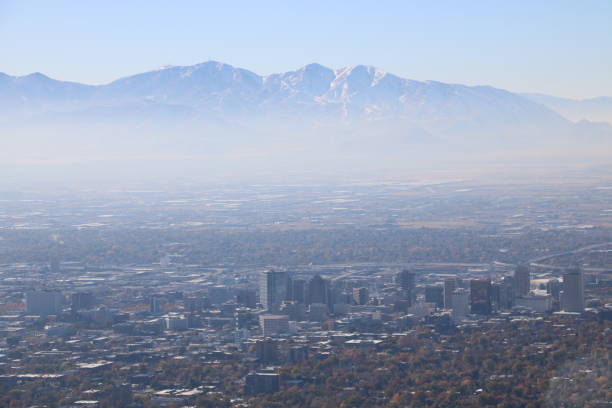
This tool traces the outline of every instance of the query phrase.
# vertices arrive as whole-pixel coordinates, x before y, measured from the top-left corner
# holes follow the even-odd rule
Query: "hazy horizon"
[[[588,8],[571,2],[540,2],[536,4],[490,2],[390,2],[380,5],[366,3],[289,5],[273,1],[256,6],[247,2],[225,5],[186,1],[179,6],[155,2],[105,3],[85,4],[5,1],[0,3],[0,45],[5,51],[0,71],[15,76],[39,71],[48,76],[0,77],[0,164],[4,185],[97,182],[222,181],[400,179],[430,172],[473,174],[530,174],[526,169],[568,170],[610,166],[612,145],[612,97],[584,101],[531,94],[580,99],[612,95],[610,43],[612,30],[606,23],[612,4],[594,0]]]

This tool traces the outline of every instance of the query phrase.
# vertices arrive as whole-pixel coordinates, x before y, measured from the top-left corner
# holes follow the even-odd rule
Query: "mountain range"
[[[540,94],[521,94],[525,97],[535,102],[539,103],[560,114],[570,120],[578,122],[585,120],[595,122],[604,122],[612,124],[612,97],[600,97],[584,99],[576,99],[562,98]]]
[[[490,123],[515,124],[538,122],[562,124],[566,120],[594,119],[605,121],[612,110],[612,97],[578,101],[533,94],[518,94],[487,86],[471,86],[405,79],[371,66],[361,65],[333,70],[318,64],[309,64],[295,71],[261,76],[250,71],[213,61],[191,66],[171,66],[122,78],[105,85],[95,86],[55,80],[39,73],[18,77],[0,74],[0,117],[31,117],[45,113],[83,113],[98,109],[119,108],[142,108],[156,111],[180,112],[189,116],[227,118],[252,115],[307,115],[330,121],[355,120],[399,120],[424,124]]]
[[[33,162],[45,157],[91,158],[124,156],[128,158],[207,155],[206,157],[257,155],[266,156],[272,151],[284,158],[289,151],[299,158],[326,151],[328,160],[334,160],[342,154],[358,157],[357,163],[376,157],[383,163],[393,154],[400,162],[409,150],[420,158],[434,152],[481,154],[492,151],[549,149],[561,146],[587,146],[601,152],[612,141],[611,98],[578,101],[533,94],[519,94],[488,86],[472,86],[406,79],[371,66],[362,65],[333,69],[314,63],[293,71],[264,76],[214,60],[191,66],[170,66],[118,79],[110,83],[96,86],[55,80],[39,73],[16,77],[0,73],[0,135],[12,135],[11,143],[5,145],[3,161],[30,155]]]

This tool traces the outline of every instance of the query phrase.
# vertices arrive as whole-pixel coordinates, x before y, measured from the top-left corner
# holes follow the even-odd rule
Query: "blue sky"
[[[58,79],[97,84],[164,65],[188,65],[212,59],[238,66],[263,74],[291,70],[312,62],[334,67],[368,63],[407,78],[469,84],[486,84],[520,92],[538,92],[561,96],[582,98],[612,94],[612,0],[522,0],[327,1],[178,1],[136,0],[124,1],[0,0],[0,71],[17,76],[38,71]]]

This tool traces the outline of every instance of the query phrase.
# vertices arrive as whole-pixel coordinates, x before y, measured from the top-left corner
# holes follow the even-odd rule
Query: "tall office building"
[[[520,297],[529,294],[530,290],[530,272],[528,267],[523,265],[519,265],[516,269],[514,273],[515,295],[516,297]]]
[[[272,312],[280,310],[279,308],[283,301],[287,300],[289,281],[289,277],[287,273],[288,272],[268,270],[263,272],[260,279],[260,302],[265,309]]]
[[[331,306],[331,311],[336,314],[343,314],[348,312],[348,305],[352,303],[352,293],[349,294],[343,285],[337,284],[329,288],[329,302]]]
[[[584,280],[582,272],[580,269],[570,269],[563,274],[563,291],[561,294],[561,304],[562,310],[569,312],[583,312],[585,303],[584,298]]]
[[[453,305],[451,315],[454,320],[458,320],[463,318],[468,315],[470,310],[469,301],[469,293],[466,289],[458,288],[451,293],[452,299],[452,303]]]
[[[446,278],[444,281],[444,287],[443,291],[444,295],[444,308],[449,310],[453,308],[452,301],[452,295],[454,291],[458,288],[456,278]]]
[[[308,320],[317,322],[321,322],[327,320],[328,316],[328,305],[321,303],[312,303],[309,305],[308,316]]]
[[[516,305],[523,307],[528,308],[537,313],[543,313],[551,311],[553,306],[553,298],[549,295],[544,295],[530,294],[516,299]]]
[[[219,305],[231,300],[233,299],[233,294],[229,287],[225,285],[217,285],[213,286],[209,286],[207,290],[208,294],[208,298],[213,305]]]
[[[547,293],[551,295],[554,299],[558,301],[560,297],[561,288],[562,286],[558,279],[552,279],[548,281],[546,285],[546,289]]]
[[[251,289],[242,288],[238,288],[235,293],[236,303],[240,306],[251,308],[255,308],[257,302],[256,297],[256,291]]]
[[[502,280],[499,285],[499,291],[498,308],[502,310],[508,310],[512,308],[515,304],[515,289],[514,278],[510,276],[505,276]]]
[[[278,361],[279,357],[278,342],[275,340],[266,338],[266,339],[257,340],[255,343],[255,347],[256,357],[260,363],[266,364],[270,364]]]
[[[162,314],[167,303],[168,303],[167,300],[164,295],[160,294],[154,294],[150,296],[149,301],[149,312],[152,314]]]
[[[306,310],[306,305],[292,301],[287,301],[282,304],[279,310],[280,314],[289,316],[289,320],[294,321],[300,321],[305,320]]]
[[[71,309],[74,311],[85,309],[92,309],[95,303],[95,299],[92,292],[78,292],[71,295]]]
[[[353,299],[356,305],[364,305],[368,303],[369,297],[368,289],[364,287],[360,287],[362,288],[354,288],[353,291]]]
[[[492,310],[496,311],[501,309],[500,305],[501,289],[501,284],[497,283],[491,283],[491,298]]]
[[[40,291],[31,291],[26,293],[26,308],[27,314],[36,315],[52,315],[61,313],[63,304],[63,297],[60,291],[52,290],[44,290]]]
[[[293,279],[292,282],[291,300],[300,304],[306,304],[306,281],[301,279]]]
[[[427,286],[425,289],[425,301],[430,303],[434,303],[437,308],[444,308],[444,288],[440,286]]]
[[[308,346],[293,346],[288,351],[287,361],[292,364],[295,364],[304,361],[308,360],[309,356]]]
[[[280,375],[275,373],[269,373],[265,372],[263,373],[250,373],[245,378],[245,395],[252,396],[262,394],[278,392],[280,388]]]
[[[472,314],[489,315],[492,313],[491,295],[491,280],[484,280],[478,279],[470,281],[470,305]]]
[[[183,300],[184,308],[186,311],[191,313],[200,312],[204,309],[210,307],[210,303],[208,298],[198,297],[185,297]]]
[[[396,278],[396,282],[399,286],[401,290],[403,299],[408,301],[410,306],[416,302],[416,293],[415,274],[408,270],[403,270],[397,274]]]
[[[262,331],[262,334],[266,337],[279,335],[289,333],[289,319],[287,315],[275,315],[261,314],[259,318],[260,327]]]
[[[315,303],[328,304],[328,282],[319,275],[315,275],[309,282],[308,287],[308,303],[311,304]]]

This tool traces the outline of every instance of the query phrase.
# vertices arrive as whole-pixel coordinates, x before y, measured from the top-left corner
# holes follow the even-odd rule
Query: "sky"
[[[0,71],[12,75],[42,72],[56,79],[98,84],[166,65],[190,65],[212,59],[264,74],[293,70],[314,61],[333,68],[361,64],[373,65],[406,78],[478,85],[490,85],[518,92],[535,92],[570,98],[587,98],[612,94],[612,0],[465,0],[289,1],[188,1],[132,0],[128,1],[0,0]]]

